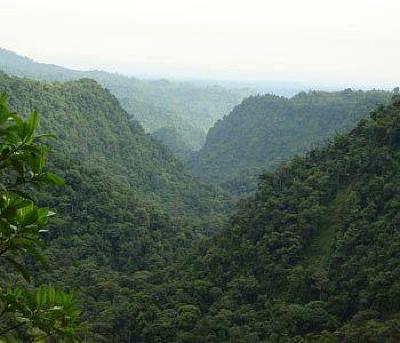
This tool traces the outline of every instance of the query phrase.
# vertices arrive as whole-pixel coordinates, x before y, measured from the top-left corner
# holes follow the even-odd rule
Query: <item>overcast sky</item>
[[[147,74],[181,77],[237,79],[286,80],[330,83],[365,84],[381,86],[392,86],[400,83],[400,0],[394,0],[168,0],[105,0],[0,0],[0,46],[30,57],[38,61],[57,64],[75,68],[96,68],[133,74]]]

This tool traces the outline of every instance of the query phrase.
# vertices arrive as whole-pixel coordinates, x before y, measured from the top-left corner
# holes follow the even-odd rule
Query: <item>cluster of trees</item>
[[[250,94],[250,90],[238,89],[226,89],[222,87],[196,84],[188,82],[175,82],[164,80],[143,80],[100,71],[80,71],[72,70],[53,65],[34,62],[29,58],[20,56],[8,50],[0,49],[0,69],[10,74],[45,81],[66,81],[84,78],[94,79],[113,93],[118,99],[124,109],[132,116],[141,123],[148,132],[153,132],[164,127],[174,127],[178,132],[188,147],[193,150],[198,150],[204,143],[208,129],[219,119],[227,113],[246,96]]]
[[[209,131],[205,145],[199,152],[194,155],[190,164],[194,174],[206,178],[211,181],[219,183],[235,193],[245,193],[255,190],[258,177],[265,169],[272,170],[282,163],[288,160],[296,154],[306,152],[313,146],[323,143],[337,133],[346,131],[354,127],[359,120],[368,116],[370,111],[378,104],[389,102],[392,93],[383,91],[353,91],[349,89],[341,92],[333,92],[311,91],[307,93],[303,92],[291,98],[280,97],[272,95],[252,96],[247,98],[222,120],[218,121]]]

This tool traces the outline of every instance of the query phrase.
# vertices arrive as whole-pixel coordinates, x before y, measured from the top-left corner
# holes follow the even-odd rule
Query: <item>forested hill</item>
[[[180,162],[163,146],[144,131],[139,123],[131,118],[120,106],[117,99],[93,80],[86,79],[61,83],[46,83],[13,77],[0,72],[0,93],[4,92],[8,94],[11,107],[19,112],[27,113],[34,109],[42,113],[41,129],[45,131],[54,131],[58,136],[57,149],[63,151],[70,160],[79,162],[90,168],[103,169],[105,173],[126,184],[141,198],[155,201],[172,213],[204,213],[213,208],[210,202],[219,202],[219,194],[211,187],[201,183],[194,179]]]
[[[338,135],[327,147],[311,151],[303,157],[297,157],[275,171],[264,175],[254,196],[243,202],[229,224],[190,256],[189,268],[172,283],[169,278],[163,293],[158,286],[148,287],[137,302],[146,301],[147,305],[135,315],[136,333],[146,341],[187,342],[398,342],[400,338],[400,225],[400,99],[396,98],[392,105],[377,108],[370,119],[362,119],[357,127],[347,134]],[[166,294],[170,294],[160,303],[152,300],[159,294]],[[152,321],[146,322],[142,319],[151,317]],[[140,329],[140,324],[145,326],[146,330]]]
[[[107,88],[116,96],[125,110],[139,121],[147,131],[152,132],[164,127],[175,127],[183,138],[186,145],[193,149],[199,149],[205,141],[207,131],[217,120],[225,115],[246,96],[250,94],[250,90],[236,89],[229,90],[218,86],[198,86],[188,82],[175,82],[164,80],[142,80],[131,77],[99,71],[76,71],[50,64],[38,63],[26,57],[21,56],[4,49],[0,49],[0,69],[10,74],[45,81],[65,81],[86,78],[94,79]]]
[[[255,186],[257,178],[253,175],[259,175],[265,168],[270,170],[296,154],[305,152],[313,145],[326,141],[336,133],[345,131],[353,127],[359,119],[368,116],[369,112],[379,103],[387,103],[391,96],[391,92],[379,91],[353,91],[349,89],[341,92],[329,92],[313,91],[306,93],[302,92],[291,98],[280,97],[272,95],[254,96],[247,98],[228,115],[218,122],[209,131],[205,145],[194,157],[191,163],[192,168],[195,174],[217,182],[225,182],[227,187],[237,191],[245,191]]]
[[[41,234],[47,245],[48,268],[44,270],[33,266],[31,270],[41,270],[34,277],[34,284],[51,284],[62,288],[72,289],[79,301],[82,312],[82,323],[86,327],[85,338],[91,342],[129,341],[128,337],[132,337],[131,311],[136,295],[136,285],[159,279],[161,273],[186,255],[196,241],[216,230],[225,220],[228,198],[213,188],[192,177],[181,162],[174,157],[171,152],[145,132],[137,121],[132,119],[120,106],[116,98],[94,81],[87,79],[62,83],[46,83],[13,77],[0,72],[0,92],[8,94],[11,108],[25,114],[35,109],[41,112],[40,132],[55,132],[58,136],[48,161],[52,169],[65,179],[66,186],[40,191],[40,205],[49,207],[58,214],[50,222],[48,234]],[[1,279],[0,287],[6,286]]]

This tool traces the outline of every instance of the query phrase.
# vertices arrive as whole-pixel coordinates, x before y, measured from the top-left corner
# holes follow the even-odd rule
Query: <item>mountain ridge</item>
[[[42,111],[41,131],[54,131],[58,134],[59,139],[56,146],[69,155],[71,159],[81,161],[96,166],[100,165],[113,171],[115,175],[146,197],[154,198],[161,203],[166,194],[176,195],[181,192],[190,194],[189,186],[182,186],[185,182],[206,192],[214,192],[211,187],[195,180],[181,162],[176,159],[165,147],[144,131],[139,123],[131,118],[120,106],[118,100],[107,90],[91,79],[81,79],[77,81],[68,81],[64,83],[44,83],[32,80],[12,77],[0,72],[0,92],[8,93],[11,108],[23,113],[28,113],[33,110]],[[189,212],[193,203],[179,205],[173,201],[169,201],[170,210],[184,206]],[[194,201],[190,195],[186,202]]]
[[[387,103],[393,93],[385,91],[374,90],[370,91],[355,91],[349,89],[339,92],[310,91],[307,93],[303,92],[291,98],[281,97],[273,95],[264,95],[250,96],[234,108],[232,112],[214,125],[209,131],[205,144],[199,152],[195,152],[189,164],[194,174],[214,182],[226,184],[228,189],[237,182],[240,187],[254,189],[257,182],[257,175],[261,174],[264,169],[271,170],[295,155],[304,153],[314,145],[319,144],[330,139],[335,133],[348,131],[360,119],[368,116],[370,111],[380,103]]]

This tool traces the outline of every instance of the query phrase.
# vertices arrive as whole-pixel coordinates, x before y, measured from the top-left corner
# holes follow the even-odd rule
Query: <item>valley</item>
[[[0,298],[0,315],[7,319],[0,326],[0,342],[45,341],[47,332],[52,341],[106,342],[396,342],[400,337],[399,229],[400,183],[400,101],[398,89],[382,90],[304,91],[290,97],[255,93],[252,89],[216,86],[203,86],[167,80],[150,81],[99,71],[78,71],[40,63],[5,50],[0,50],[0,111],[1,161],[13,161],[0,166],[5,197],[21,197],[12,211],[3,206],[13,204],[12,200],[0,202],[2,221],[0,243],[9,256],[11,228],[17,233],[15,263],[0,258],[4,278],[0,282],[1,291],[11,283],[29,289],[49,284],[49,295],[36,296],[35,310],[22,310],[25,299],[5,293]],[[45,229],[36,232],[46,263],[43,267],[36,259],[39,251],[26,249],[29,240],[18,236],[19,227],[31,227],[21,209],[34,206],[55,211]],[[68,328],[68,317],[52,323],[49,312],[40,317],[47,300],[55,299],[53,287],[74,294],[80,317]],[[14,174],[17,186],[33,181],[45,164],[55,174],[45,186],[23,189],[7,189]],[[38,163],[37,138],[32,138],[34,128],[39,134],[54,133],[59,139],[45,144],[51,152]],[[31,281],[21,271],[23,265],[32,272]],[[25,324],[3,329],[12,321]],[[67,309],[57,304],[52,310]],[[15,121],[15,126],[8,126],[7,121]]]

